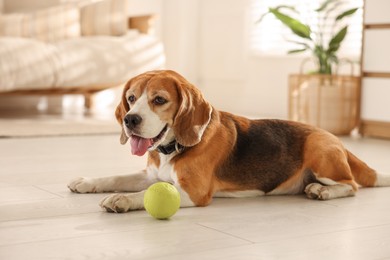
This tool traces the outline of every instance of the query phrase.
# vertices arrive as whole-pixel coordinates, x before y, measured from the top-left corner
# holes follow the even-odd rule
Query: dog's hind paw
[[[307,185],[305,189],[305,192],[308,198],[313,199],[323,200],[327,200],[330,198],[330,194],[329,190],[327,186],[324,186],[318,183],[312,183],[308,185]]]

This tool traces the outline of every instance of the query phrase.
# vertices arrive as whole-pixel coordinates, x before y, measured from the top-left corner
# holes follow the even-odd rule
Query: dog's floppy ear
[[[125,133],[123,126],[123,120],[125,116],[129,110],[130,109],[126,98],[126,93],[130,86],[130,81],[128,81],[128,82],[125,86],[123,91],[122,94],[121,100],[117,107],[115,111],[115,115],[118,122],[121,126],[122,129],[120,138],[120,142],[121,144],[125,144],[127,142],[128,138],[126,134]]]
[[[205,101],[200,91],[184,80],[177,83],[177,87],[180,100],[180,105],[177,113],[174,119],[173,126],[173,130],[175,134],[177,142],[182,145],[188,147],[193,146],[199,143],[205,130],[211,119],[212,106]]]

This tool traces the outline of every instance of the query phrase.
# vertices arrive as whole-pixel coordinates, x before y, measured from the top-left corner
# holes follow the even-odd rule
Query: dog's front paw
[[[307,185],[305,189],[305,192],[308,198],[313,199],[324,200],[328,200],[330,197],[330,195],[328,187],[317,183],[312,183],[308,185]]]
[[[100,202],[100,206],[108,212],[123,213],[131,210],[132,202],[132,201],[127,194],[113,194],[106,197]]]
[[[80,193],[94,193],[98,192],[98,191],[93,179],[89,178],[80,177],[73,180],[68,184],[68,188],[73,192]]]

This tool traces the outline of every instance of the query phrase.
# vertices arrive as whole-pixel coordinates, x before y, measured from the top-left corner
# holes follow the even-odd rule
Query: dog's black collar
[[[175,151],[179,153],[183,151],[185,148],[184,146],[180,144],[175,140],[173,140],[173,141],[166,145],[160,145],[156,148],[158,152],[159,152],[165,155],[168,155],[174,152]]]

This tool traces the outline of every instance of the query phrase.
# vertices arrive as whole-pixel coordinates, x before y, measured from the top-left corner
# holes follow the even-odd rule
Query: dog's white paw
[[[123,213],[128,211],[131,210],[132,204],[132,199],[130,199],[128,195],[124,194],[112,194],[102,199],[100,203],[100,206],[108,212]]]
[[[329,188],[318,183],[312,183],[308,185],[307,185],[305,189],[305,192],[308,198],[313,199],[323,200],[327,200],[330,199],[330,193]]]
[[[94,193],[98,192],[96,185],[94,182],[95,181],[91,178],[88,178],[80,177],[73,180],[68,184],[68,188],[73,192],[80,193]]]

